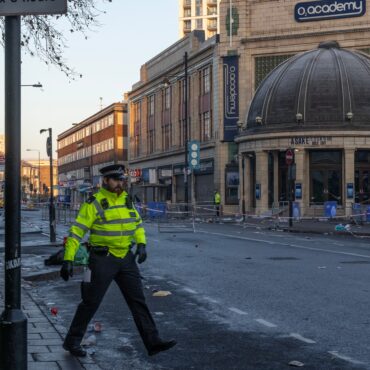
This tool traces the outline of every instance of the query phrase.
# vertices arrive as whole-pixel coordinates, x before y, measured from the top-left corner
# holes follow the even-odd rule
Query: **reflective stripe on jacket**
[[[143,227],[141,217],[135,208],[130,209],[126,207],[126,199],[128,195],[125,191],[119,196],[103,188],[94,195],[95,200],[89,201],[83,204],[75,221],[70,229],[65,248],[65,255],[63,259],[73,261],[78,248],[86,232],[90,231],[89,244],[96,246],[108,246],[111,254],[117,257],[123,258],[128,252],[133,240],[138,244],[146,244],[145,231]]]

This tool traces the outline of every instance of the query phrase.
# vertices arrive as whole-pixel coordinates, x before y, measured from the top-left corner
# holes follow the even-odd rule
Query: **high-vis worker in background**
[[[146,237],[141,218],[125,190],[127,186],[122,165],[110,165],[100,169],[103,179],[102,188],[82,206],[74,224],[71,226],[69,236],[66,242],[64,260],[60,273],[62,278],[66,281],[73,275],[73,261],[77,250],[86,232],[90,231],[89,241],[90,249],[89,268],[85,273],[81,288],[82,301],[78,307],[62,347],[75,356],[86,357],[86,352],[81,345],[82,340],[88,325],[98,308],[108,288],[113,280],[117,283],[130,309],[139,332],[149,355],[154,355],[159,352],[167,350],[177,344],[174,340],[164,341],[160,338],[154,321],[145,301],[139,270],[135,258],[139,264],[146,260]],[[135,255],[130,249],[133,242],[137,245]]]
[[[216,216],[219,217],[220,215],[220,208],[221,198],[220,194],[216,189],[214,192],[214,203],[216,211]]]

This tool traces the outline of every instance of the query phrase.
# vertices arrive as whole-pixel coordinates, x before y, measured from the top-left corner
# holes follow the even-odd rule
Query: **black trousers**
[[[96,312],[108,288],[113,280],[117,283],[130,309],[137,327],[145,346],[148,350],[160,340],[156,326],[151,314],[146,304],[140,274],[133,254],[131,251],[123,258],[117,258],[111,255],[100,255],[93,253],[90,254],[90,259],[89,266],[91,270],[91,282],[81,282],[81,289],[82,301],[78,307],[66,337],[65,342],[69,344],[80,344],[90,321]]]

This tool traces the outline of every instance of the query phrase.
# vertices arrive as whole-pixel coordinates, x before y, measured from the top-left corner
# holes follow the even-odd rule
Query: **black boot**
[[[160,340],[160,341],[152,345],[148,351],[148,355],[151,356],[155,355],[160,352],[163,351],[165,351],[175,346],[178,343],[174,340],[164,341]]]
[[[80,344],[72,344],[65,342],[63,344],[63,348],[67,351],[69,351],[73,356],[80,357],[85,357],[87,353],[86,352],[82,347]]]

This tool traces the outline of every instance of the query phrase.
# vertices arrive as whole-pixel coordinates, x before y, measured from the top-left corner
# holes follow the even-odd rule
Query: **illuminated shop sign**
[[[356,0],[352,1],[344,0],[328,0],[324,1],[316,1],[297,3],[295,6],[295,20],[298,22],[312,21],[330,19],[354,17],[361,16],[365,14],[366,10],[366,0]]]

